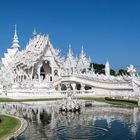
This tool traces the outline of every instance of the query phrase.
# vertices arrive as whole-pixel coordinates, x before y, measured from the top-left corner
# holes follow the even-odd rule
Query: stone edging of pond
[[[20,120],[21,124],[19,129],[15,132],[4,139],[5,140],[9,140],[9,139],[18,137],[20,134],[24,132],[28,125],[27,121],[24,119],[16,116],[5,114],[1,114],[3,115],[10,116],[8,117],[13,117],[19,120]]]

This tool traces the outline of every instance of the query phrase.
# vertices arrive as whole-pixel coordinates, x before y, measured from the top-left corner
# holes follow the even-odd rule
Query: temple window
[[[54,76],[58,76],[58,70],[54,70]]]

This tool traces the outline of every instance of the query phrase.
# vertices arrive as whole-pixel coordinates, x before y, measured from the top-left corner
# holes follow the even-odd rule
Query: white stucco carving
[[[97,93],[104,92],[106,95],[114,91],[113,95],[117,95],[118,91],[126,91],[130,92],[137,91],[135,95],[139,96],[140,95],[139,91],[140,79],[136,74],[136,70],[133,65],[128,66],[128,71],[130,74],[130,76],[114,76],[110,75],[110,65],[108,61],[106,62],[105,67],[105,74],[99,74],[95,73],[93,64],[90,66],[91,60],[86,55],[84,51],[83,46],[79,57],[75,57],[70,46],[67,54],[66,58],[60,55],[60,50],[54,48],[51,43],[48,35],[44,35],[38,34],[35,30],[33,37],[26,46],[24,50],[20,51],[19,50],[20,47],[17,34],[16,27],[12,46],[10,49],[7,49],[7,53],[5,53],[2,59],[2,67],[0,71],[0,82],[1,86],[0,87],[2,91],[4,87],[10,87],[14,92],[15,88],[21,91],[21,89],[31,89],[36,91],[41,90],[45,92],[55,92],[66,89],[65,83],[69,83],[72,88],[73,82],[76,86],[75,90],[93,90],[97,92]],[[119,92],[122,94],[124,92]]]

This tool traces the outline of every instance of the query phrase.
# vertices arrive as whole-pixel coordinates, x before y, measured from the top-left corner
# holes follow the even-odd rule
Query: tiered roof
[[[7,67],[8,65],[8,68],[10,64],[11,66],[11,62],[12,63],[15,56],[19,51],[19,47],[20,47],[17,34],[16,26],[15,24],[15,29],[14,36],[11,48],[9,49],[7,49],[7,53],[5,53],[3,59],[2,57],[2,62],[5,67]]]
[[[77,62],[76,58],[75,58],[71,49],[71,46],[69,44],[69,49],[66,60],[65,61],[65,68],[67,69],[72,68],[76,68]]]
[[[89,57],[89,59],[87,58],[85,52],[84,54],[83,46],[81,52],[77,65],[77,69],[80,70],[86,69],[89,68],[90,64],[90,60],[91,61]]]
[[[49,40],[49,37],[47,36],[41,35],[39,34],[35,36],[34,37],[32,40],[30,40],[26,47],[26,49],[22,52],[21,53],[21,54],[16,56],[15,60],[15,64],[19,66],[26,68],[24,69],[29,68],[32,66],[33,66],[41,60],[45,54],[46,48],[47,50],[47,55],[49,58],[49,55],[53,56],[56,61],[61,65],[63,63],[59,55],[59,50],[53,48],[53,47]]]
[[[4,54],[5,56],[6,57],[2,58],[2,62],[6,68],[9,64],[13,66],[11,67],[17,67],[17,66],[23,69],[29,69],[42,61],[42,60],[47,61],[53,60],[53,65],[55,68],[55,64],[61,68],[66,69],[71,69],[80,70],[87,69],[90,65],[90,60],[86,58],[86,56],[82,47],[82,50],[78,61],[78,58],[74,57],[73,53],[71,49],[71,46],[69,46],[69,50],[67,56],[65,60],[64,59],[60,57],[60,51],[56,49],[54,49],[49,39],[48,35],[45,35],[37,34],[35,30],[34,32],[34,36],[33,37],[26,46],[26,47],[24,50],[20,51],[18,50],[20,46],[19,43],[16,29],[16,25],[15,28],[15,30],[12,47],[11,49],[7,49],[7,53]],[[55,60],[56,63],[54,63]],[[51,59],[52,58],[54,59]]]

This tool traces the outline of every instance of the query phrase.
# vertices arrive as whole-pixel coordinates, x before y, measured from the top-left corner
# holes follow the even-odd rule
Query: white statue
[[[136,73],[136,70],[132,64],[131,65],[127,67],[127,72],[130,73],[131,76],[134,77]]]

